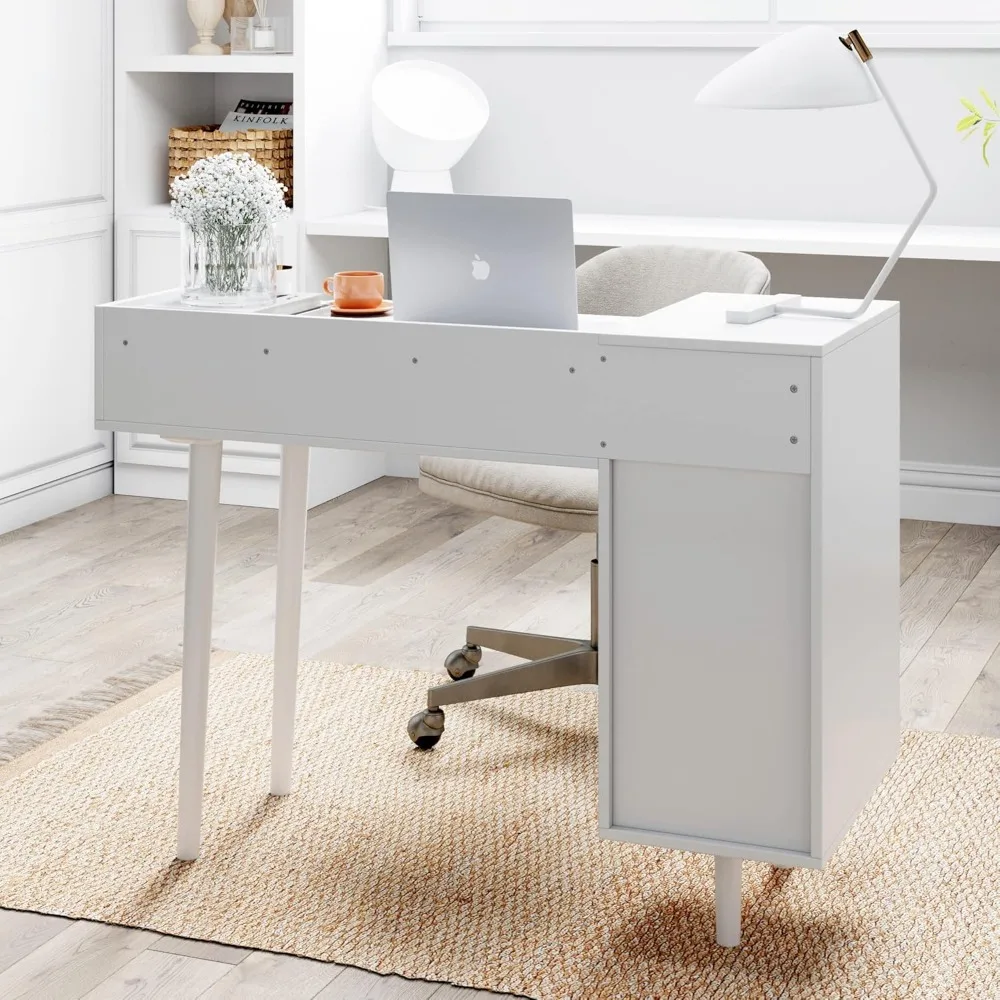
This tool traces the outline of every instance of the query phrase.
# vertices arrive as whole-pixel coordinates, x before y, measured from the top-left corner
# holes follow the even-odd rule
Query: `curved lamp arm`
[[[851,320],[857,318],[865,312],[895,266],[919,225],[926,215],[937,194],[938,186],[923,155],[919,149],[894,100],[885,87],[878,70],[872,65],[872,54],[859,32],[855,30],[839,40],[857,55],[889,109],[897,125],[928,183],[928,193],[917,213],[883,266],[863,299],[857,307],[846,311],[799,305],[800,296],[784,296],[768,304],[744,310],[731,310],[727,312],[727,321],[735,323],[751,323],[778,314],[810,315]]]
[[[927,213],[937,194],[938,186],[923,155],[920,151],[895,102],[885,87],[879,73],[870,61],[865,61],[865,67],[872,77],[928,183],[928,194],[914,218],[905,231],[897,245],[883,266],[861,303],[852,310],[836,310],[780,304],[775,307],[776,313],[792,313],[848,319],[855,319],[866,311],[898,261],[917,228]]]

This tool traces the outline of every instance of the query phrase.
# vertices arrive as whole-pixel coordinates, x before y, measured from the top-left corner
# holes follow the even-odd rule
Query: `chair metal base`
[[[562,640],[573,644],[571,648],[558,654],[432,688],[428,693],[428,708],[435,709],[449,705],[515,694],[597,682],[597,652],[588,642],[576,643],[571,640]],[[515,655],[523,655],[507,649]],[[518,633],[510,633],[514,638]]]
[[[568,686],[598,683],[598,572],[597,559],[591,562],[591,636],[589,641],[472,626],[467,629],[465,650],[450,654],[446,667],[454,677],[462,676],[462,656],[467,662],[464,678],[428,690],[428,708],[411,719],[408,730],[412,740],[421,748],[428,749],[437,743],[444,729],[443,706]],[[478,666],[481,647],[525,658],[528,662],[477,676],[471,676]]]

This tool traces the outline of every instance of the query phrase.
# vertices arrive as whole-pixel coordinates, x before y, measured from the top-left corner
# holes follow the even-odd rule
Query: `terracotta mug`
[[[324,280],[323,285],[324,292],[334,297],[335,307],[339,309],[372,309],[382,305],[384,292],[384,275],[376,271],[344,271]]]

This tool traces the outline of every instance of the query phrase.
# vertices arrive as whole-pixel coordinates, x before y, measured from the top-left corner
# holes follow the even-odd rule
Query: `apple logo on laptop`
[[[475,254],[472,263],[472,275],[475,280],[486,280],[490,273],[490,264],[486,261],[481,259],[479,255]]]

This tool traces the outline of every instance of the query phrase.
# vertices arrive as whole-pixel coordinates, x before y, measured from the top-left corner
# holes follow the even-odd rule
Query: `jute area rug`
[[[270,661],[242,654],[213,668],[203,856],[194,864],[173,861],[179,690],[176,676],[0,770],[0,905],[152,929],[160,932],[347,963],[382,972],[544,998],[679,998],[886,998],[995,998],[1000,990],[1000,744],[974,738],[908,733],[896,766],[825,872],[745,865],[743,945],[732,951],[714,946],[712,862],[708,858],[598,840],[596,832],[596,716],[593,690],[571,689],[452,709],[445,740],[430,754],[411,749],[404,727],[434,675],[313,663],[301,669],[296,793],[284,799],[267,798]]]

